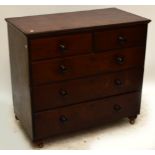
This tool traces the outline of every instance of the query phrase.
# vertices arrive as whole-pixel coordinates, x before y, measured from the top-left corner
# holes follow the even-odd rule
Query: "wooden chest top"
[[[69,31],[83,29],[83,30],[87,30],[90,28],[97,28],[116,25],[120,26],[121,25],[131,25],[137,23],[146,23],[150,22],[150,20],[130,13],[114,8],[109,8],[107,9],[102,9],[87,11],[72,12],[68,13],[50,14],[45,15],[29,16],[25,17],[9,18],[6,19],[7,22],[13,25],[25,34],[28,35],[33,35],[43,33],[55,32],[60,31]]]

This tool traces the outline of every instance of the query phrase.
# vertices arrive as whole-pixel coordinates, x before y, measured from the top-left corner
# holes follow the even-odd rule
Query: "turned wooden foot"
[[[138,116],[130,116],[132,117],[128,117],[129,121],[130,124],[134,124],[137,117]]]
[[[130,124],[135,124],[135,119],[131,119],[129,120]]]
[[[17,116],[15,114],[15,119],[18,120],[19,120]]]
[[[36,143],[35,141],[35,146],[39,148],[43,148],[44,146],[44,145],[43,141],[37,141]]]

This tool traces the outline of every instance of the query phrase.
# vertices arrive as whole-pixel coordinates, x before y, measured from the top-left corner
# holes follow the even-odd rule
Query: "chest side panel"
[[[12,85],[13,101],[15,114],[19,119],[22,123],[23,126],[27,132],[29,136],[33,139],[33,131],[32,122],[31,103],[30,87],[29,80],[29,60],[27,45],[27,38],[20,32],[15,28],[8,24],[9,47],[10,58],[11,68],[11,77]]]

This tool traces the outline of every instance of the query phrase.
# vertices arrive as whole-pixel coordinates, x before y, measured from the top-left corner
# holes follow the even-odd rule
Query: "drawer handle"
[[[126,40],[127,39],[123,36],[120,36],[118,37],[118,41],[121,45],[125,44]]]
[[[67,122],[68,120],[68,119],[65,115],[61,115],[59,119],[60,122],[63,123]]]
[[[59,47],[60,51],[62,52],[66,51],[67,48],[66,47],[64,44],[60,44]]]
[[[122,109],[120,105],[116,104],[115,104],[113,108],[114,110],[118,112],[119,111]]]
[[[68,71],[68,68],[66,66],[62,65],[59,66],[60,73],[64,73]]]
[[[119,64],[123,64],[124,62],[124,57],[118,56],[120,57],[116,57],[116,62]]]
[[[119,79],[117,79],[113,82],[118,86],[122,85],[122,81]]]
[[[67,96],[68,94],[68,92],[67,91],[62,89],[62,90],[59,91],[59,94],[62,96]]]

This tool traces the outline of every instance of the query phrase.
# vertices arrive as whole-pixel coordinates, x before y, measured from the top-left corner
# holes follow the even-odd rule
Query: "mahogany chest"
[[[150,20],[121,10],[114,8],[64,13],[43,15],[11,18],[7,18],[10,55],[12,84],[13,100],[15,116],[19,119],[27,133],[33,142],[38,142],[38,146],[42,146],[41,141],[46,138],[55,135],[74,131],[94,126],[126,117],[129,117],[130,123],[134,123],[134,120],[140,112],[141,97],[143,78],[147,31],[147,26]]]

